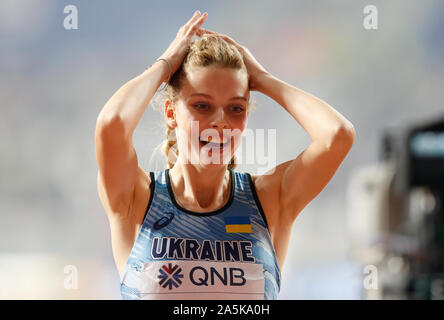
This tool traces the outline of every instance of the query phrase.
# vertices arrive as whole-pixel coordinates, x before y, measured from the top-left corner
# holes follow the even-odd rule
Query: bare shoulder
[[[271,226],[276,227],[282,216],[282,210],[284,210],[281,203],[282,196],[285,190],[282,190],[282,180],[287,169],[293,160],[289,160],[280,164],[261,175],[250,175],[254,183],[258,197],[260,201],[271,230]]]
[[[286,170],[290,164],[292,160],[290,160],[279,165],[273,168],[261,175],[256,175],[250,174],[254,183],[257,192],[261,191],[265,191],[270,194],[271,197],[276,197],[277,201],[281,192],[281,184],[283,176]]]

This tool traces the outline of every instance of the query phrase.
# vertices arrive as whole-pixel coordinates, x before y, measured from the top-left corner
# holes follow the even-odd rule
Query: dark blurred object
[[[385,291],[389,292],[390,296],[397,295],[410,299],[444,299],[444,210],[443,206],[444,194],[444,116],[439,119],[409,126],[385,135],[383,139],[383,147],[381,161],[395,161],[395,174],[389,198],[402,198],[405,202],[401,213],[394,210],[389,211],[389,241],[387,242],[388,256],[397,256],[407,264],[408,271],[405,277],[404,292],[396,292],[390,285],[390,281],[386,282],[386,287],[383,291],[383,299]],[[401,250],[392,240],[400,237],[415,245],[407,246],[407,250]]]
[[[370,299],[444,299],[444,123],[444,115],[432,120],[400,127],[396,127],[386,131],[383,136],[379,163],[358,168],[352,178],[349,194],[349,228],[352,238],[353,252],[364,265],[373,265],[377,268],[378,287],[364,290],[363,297]]]

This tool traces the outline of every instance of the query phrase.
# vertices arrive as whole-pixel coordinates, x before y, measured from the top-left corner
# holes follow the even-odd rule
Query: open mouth
[[[210,141],[204,140],[201,138],[199,138],[199,142],[201,147],[206,146],[209,148],[223,149],[224,148],[229,144],[229,140],[228,140],[224,143],[210,142],[211,138],[208,140]]]

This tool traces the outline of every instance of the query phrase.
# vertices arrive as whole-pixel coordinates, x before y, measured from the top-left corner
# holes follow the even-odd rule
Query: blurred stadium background
[[[228,35],[248,48],[262,65],[275,76],[326,101],[354,124],[357,134],[355,144],[333,179],[315,200],[306,207],[295,222],[287,258],[282,271],[281,299],[444,299],[443,211],[440,206],[444,152],[443,126],[444,74],[444,2],[437,0],[415,1],[209,1],[45,1],[1,0],[0,5],[0,149],[0,299],[120,299],[119,276],[113,261],[108,221],[98,197],[96,185],[97,168],[94,151],[94,131],[97,115],[105,103],[120,86],[140,73],[161,55],[174,38],[179,27],[189,19],[195,10],[207,11],[209,16],[203,27]],[[309,145],[310,138],[282,107],[267,97],[254,92],[258,107],[249,120],[250,129],[277,129],[277,163],[293,159]],[[153,150],[164,138],[161,114],[148,107],[133,137],[139,162],[146,171],[164,169],[161,155],[151,158]],[[64,7],[71,4],[78,8],[79,30],[64,30]],[[370,4],[378,8],[378,30],[365,30],[363,8]],[[66,266],[75,266],[78,271],[78,289],[65,290]],[[365,288],[365,268],[369,265],[377,266],[378,288]],[[254,167],[240,165],[238,171],[253,171]]]

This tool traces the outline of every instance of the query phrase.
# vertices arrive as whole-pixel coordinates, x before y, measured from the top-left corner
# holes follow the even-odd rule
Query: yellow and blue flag
[[[225,227],[226,233],[252,233],[252,229],[250,220],[248,216],[228,216],[230,217],[225,217]]]

